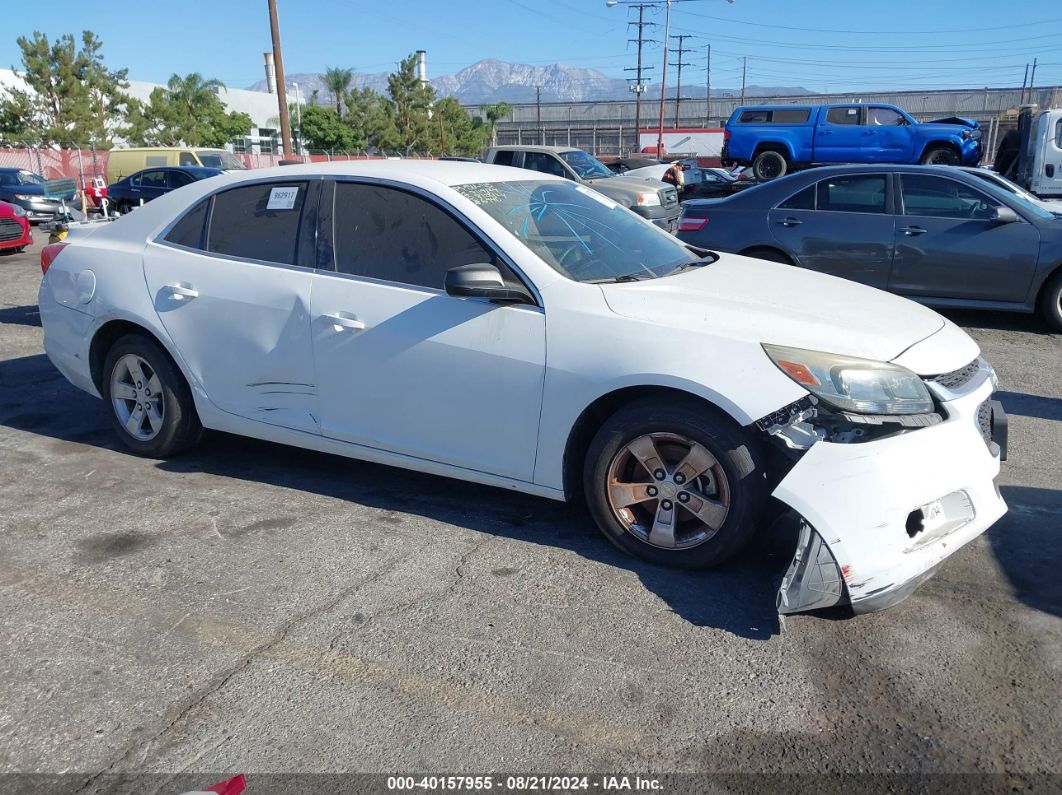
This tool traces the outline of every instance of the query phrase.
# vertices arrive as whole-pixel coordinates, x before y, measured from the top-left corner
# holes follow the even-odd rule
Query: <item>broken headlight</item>
[[[764,344],[763,349],[779,369],[826,404],[841,411],[856,414],[893,415],[926,414],[934,411],[934,402],[923,380],[910,370],[894,364],[807,350]]]

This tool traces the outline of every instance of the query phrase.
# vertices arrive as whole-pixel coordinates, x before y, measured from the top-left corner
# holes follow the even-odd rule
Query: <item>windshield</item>
[[[701,264],[701,260],[677,239],[641,219],[630,211],[587,187],[561,181],[516,181],[458,185],[455,189],[485,211],[549,265],[568,278],[582,282],[620,281],[660,277],[689,264]]]
[[[580,149],[560,153],[561,158],[583,179],[591,179],[614,176],[612,171],[590,154]]]
[[[18,176],[21,184],[26,185],[43,185],[44,180],[41,176],[27,171],[21,171]]]
[[[998,181],[993,175],[985,175],[975,172],[977,176],[981,178],[984,183],[981,188],[990,190],[998,196],[1004,196],[1013,202],[1017,202],[1022,209],[1041,219],[1049,220],[1055,218],[1054,214],[1044,209],[1028,194],[1018,186],[1002,177],[998,177]]]
[[[203,166],[228,170],[245,170],[246,166],[241,160],[229,152],[222,150],[198,150],[196,154]]]

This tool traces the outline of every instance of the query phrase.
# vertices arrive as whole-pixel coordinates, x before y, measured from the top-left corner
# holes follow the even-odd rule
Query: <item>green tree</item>
[[[429,130],[429,112],[436,93],[431,85],[420,80],[416,73],[416,54],[411,54],[400,62],[398,70],[388,76],[388,93],[390,98],[389,113],[396,129],[399,144],[406,155],[430,149]]]
[[[132,106],[127,116],[128,125],[122,133],[132,142],[142,145],[161,145],[220,146],[246,134],[253,126],[253,120],[245,113],[227,112],[217,93],[225,87],[218,79],[205,79],[199,72],[183,76],[172,74],[165,88],[159,87],[153,90],[146,105],[138,103]]]
[[[488,129],[479,119],[473,120],[456,99],[452,97],[447,97],[435,103],[430,127],[435,132],[436,144],[441,154],[472,156],[480,154],[487,143]]]
[[[302,135],[305,145],[312,150],[337,151],[348,151],[357,149],[354,131],[340,120],[334,110],[317,105],[311,105],[302,108]]]
[[[334,67],[328,67],[325,73],[321,75],[322,81],[332,96],[334,101],[336,116],[342,119],[342,100],[348,89],[353,78],[353,70]]]
[[[361,149],[372,146],[382,150],[392,150],[399,146],[400,142],[390,109],[391,105],[388,99],[382,96],[370,88],[366,87],[361,89],[354,89],[347,94],[346,101],[348,111],[344,121],[353,132],[355,147]]]
[[[503,101],[495,104],[489,104],[481,105],[480,109],[484,114],[487,120],[489,142],[492,147],[496,144],[496,123],[508,115],[512,112],[512,106],[508,103]]]
[[[31,38],[19,37],[16,41],[21,51],[22,71],[15,70],[28,89],[11,89],[5,92],[3,109],[7,116],[5,123],[22,128],[21,138],[39,143],[69,146],[92,143],[108,148],[119,122],[133,102],[125,92],[128,86],[126,69],[109,70],[104,62],[101,42],[92,31],[85,30],[79,44],[71,34],[64,34],[54,41],[36,30]]]

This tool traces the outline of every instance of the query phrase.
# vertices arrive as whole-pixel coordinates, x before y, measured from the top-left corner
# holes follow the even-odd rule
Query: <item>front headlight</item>
[[[15,194],[14,197],[16,200],[25,201],[32,201],[41,197],[35,195],[21,194]]]
[[[788,376],[824,402],[840,410],[860,414],[896,415],[929,413],[935,410],[933,400],[921,377],[905,368],[894,364],[844,356],[828,353],[764,344],[763,348],[772,361]]]
[[[654,191],[652,192],[637,193],[637,206],[660,206],[661,202],[660,195]]]
[[[13,215],[16,217],[24,217],[26,214],[26,210],[19,205],[11,205],[13,209]]]

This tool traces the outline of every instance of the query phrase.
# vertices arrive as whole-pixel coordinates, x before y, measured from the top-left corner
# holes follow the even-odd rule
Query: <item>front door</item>
[[[397,187],[337,181],[334,194],[334,258],[336,273],[315,273],[311,302],[313,348],[320,394],[322,431],[325,435],[379,449],[525,481],[533,478],[545,364],[545,317],[539,306],[494,304],[482,299],[449,297],[442,289],[446,270],[457,265],[493,262],[511,279],[517,279],[475,233],[443,207],[421,195]]]
[[[792,254],[803,267],[880,288],[887,287],[892,263],[894,218],[889,211],[887,174],[860,174],[824,179],[804,189],[768,212],[768,220],[773,238],[787,251]]]
[[[254,184],[225,191],[201,202],[170,230],[164,240],[149,242],[144,253],[145,275],[158,315],[189,371],[215,406],[231,414],[299,430],[317,433],[317,389],[314,377],[309,311],[312,269],[297,266],[309,243],[311,257],[317,183],[295,182]],[[308,217],[303,225],[304,206]]]
[[[1041,238],[1035,226],[1023,220],[1003,224],[991,218],[1002,203],[982,192],[948,177],[905,173],[900,176],[902,201],[898,211],[895,238],[896,253],[889,289],[894,292],[915,296],[1021,302],[1025,300],[1036,270]]]
[[[1037,145],[1038,153],[1033,159],[1030,177],[1030,188],[1036,194],[1046,198],[1062,198],[1062,111],[1043,112],[1033,134],[1040,143]]]
[[[911,130],[907,118],[895,109],[881,106],[871,106],[866,109],[866,123],[863,127],[863,162],[900,163],[911,162],[913,148]]]

